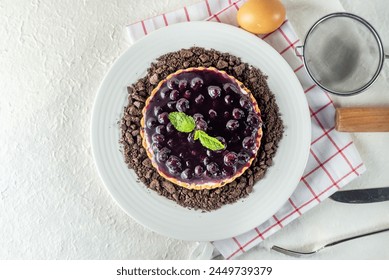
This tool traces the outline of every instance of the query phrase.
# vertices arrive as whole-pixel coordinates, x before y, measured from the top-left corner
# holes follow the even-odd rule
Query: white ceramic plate
[[[301,85],[285,60],[271,47],[257,37],[233,26],[208,22],[191,22],[173,25],[153,32],[129,48],[124,54],[119,57],[103,80],[95,101],[92,117],[91,132],[92,148],[98,170],[109,192],[124,211],[141,224],[158,233],[178,239],[206,241],[223,239],[241,234],[257,226],[272,216],[288,199],[297,185],[305,167],[308,157],[311,131],[308,107]],[[127,94],[126,87],[145,75],[147,69],[156,58],[163,54],[192,46],[211,48],[238,56],[244,61],[261,69],[268,77],[268,83],[277,100],[285,127],[284,135],[274,160],[274,164],[268,171],[265,177],[254,186],[254,191],[247,197],[231,205],[227,205],[215,211],[207,213],[184,208],[148,189],[142,184],[138,182],[135,173],[126,166],[119,142],[120,134],[118,123],[122,116],[124,107],[127,103]]]

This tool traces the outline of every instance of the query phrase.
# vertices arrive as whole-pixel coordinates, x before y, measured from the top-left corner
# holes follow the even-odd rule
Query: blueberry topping
[[[239,126],[239,122],[236,120],[229,120],[226,125],[226,128],[231,131],[235,131]]]
[[[206,165],[206,168],[209,173],[214,176],[216,176],[220,170],[218,164],[214,162],[210,162],[210,163]]]
[[[253,103],[247,94],[240,91],[240,86],[224,74],[206,69],[189,72],[181,72],[164,82],[159,90],[146,106],[144,134],[150,144],[150,150],[160,172],[183,182],[203,184],[208,181],[217,181],[232,177],[237,172],[245,168],[255,155],[258,131],[262,124],[261,116],[255,112]],[[174,127],[169,118],[170,112],[182,112],[194,118],[195,124],[194,130],[190,132],[181,132]],[[200,139],[194,139],[195,130],[205,131],[209,136],[218,139],[225,148],[213,151],[205,147],[200,143]]]
[[[183,98],[190,99],[191,98],[191,94],[192,94],[190,90],[186,90],[183,95],[185,97]]]
[[[171,152],[170,148],[164,147],[157,153],[157,160],[160,162],[164,162],[168,160],[166,159],[168,159]]]
[[[235,166],[238,162],[238,155],[234,152],[231,152],[227,153],[224,157],[224,161],[225,165],[230,166]]]
[[[177,90],[172,90],[170,94],[170,99],[174,101],[177,100],[178,100],[179,96],[179,91]]]
[[[209,86],[208,88],[208,92],[209,96],[213,99],[215,99],[221,96],[221,88],[217,86]]]
[[[166,127],[164,125],[160,125],[156,127],[156,132],[160,134],[166,134],[167,130],[166,132]]]
[[[166,112],[164,112],[158,115],[158,122],[161,124],[165,124],[169,123],[168,113]]]
[[[254,138],[250,136],[251,137],[245,137],[242,142],[242,144],[243,148],[249,150],[253,149],[255,144],[255,140]]]
[[[170,79],[166,82],[168,83],[166,84],[169,89],[177,89],[178,87],[179,82],[178,79],[174,78]]]
[[[196,77],[197,78],[193,78],[191,81],[191,88],[194,88],[192,89],[197,90],[202,87],[204,82],[203,79]]]
[[[194,170],[195,176],[200,177],[204,172],[204,168],[202,166],[198,165],[197,165]]]
[[[172,155],[170,155],[166,162],[166,165],[170,172],[174,174],[181,172],[182,168],[182,164],[180,159],[176,156]]]
[[[189,100],[188,100],[184,98],[180,98],[177,102],[176,107],[179,112],[186,112],[189,108]]]
[[[211,109],[210,109],[208,113],[210,118],[212,119],[217,117],[217,112],[215,110]]]
[[[180,91],[184,91],[187,87],[188,83],[187,80],[180,80],[178,84],[178,88]]]
[[[243,110],[236,108],[234,108],[232,112],[232,116],[237,120],[238,120],[244,117],[244,113]]]
[[[195,99],[195,103],[198,104],[200,104],[204,102],[205,97],[203,95],[199,94]]]
[[[188,168],[184,170],[181,174],[181,178],[184,179],[191,179],[193,176],[194,175],[192,170]]]
[[[146,125],[149,129],[151,129],[155,127],[156,127],[157,123],[156,119],[152,117],[148,119]]]
[[[157,133],[153,135],[152,134],[152,139],[153,143],[161,143],[165,141],[165,137],[161,134]]]

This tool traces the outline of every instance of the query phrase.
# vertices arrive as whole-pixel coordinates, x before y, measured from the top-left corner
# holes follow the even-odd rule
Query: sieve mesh
[[[311,29],[306,38],[304,46],[304,60],[308,71],[312,78],[323,88],[331,92],[343,95],[347,95],[357,93],[367,88],[376,78],[382,67],[383,59],[383,53],[382,44],[374,29],[365,21],[351,14],[339,13],[323,19],[314,25]]]

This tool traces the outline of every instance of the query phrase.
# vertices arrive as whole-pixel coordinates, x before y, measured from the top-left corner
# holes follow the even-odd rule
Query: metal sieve
[[[303,46],[296,47],[296,55],[302,57],[308,73],[313,80],[323,89],[329,92],[337,95],[346,96],[357,94],[365,90],[375,82],[383,66],[385,56],[382,42],[377,32],[367,21],[360,17],[353,14],[341,12],[342,13],[332,13],[320,19],[311,27],[306,36]]]

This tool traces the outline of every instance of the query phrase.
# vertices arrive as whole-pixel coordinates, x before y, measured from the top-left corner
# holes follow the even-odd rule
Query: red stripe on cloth
[[[329,133],[336,128],[334,127],[336,126],[333,127],[328,130],[324,131],[324,133],[319,137],[313,141],[312,141],[311,145],[315,144],[317,142],[322,138],[325,136],[329,135],[327,134]]]
[[[170,24],[168,22],[165,14],[162,14],[164,20],[165,26],[168,26]]]
[[[262,234],[259,230],[258,228],[253,229],[255,230],[259,237],[263,240],[264,240],[264,238]]]
[[[300,216],[302,215],[300,211],[295,204],[291,198],[288,199],[288,200],[290,203]]]
[[[304,64],[301,65],[293,71],[296,73],[297,72],[304,67]]]
[[[310,151],[314,158],[317,162],[319,165],[327,175],[329,179],[330,179],[333,184],[339,188],[337,185],[337,184],[332,176],[329,171],[325,168],[324,163],[320,162],[319,158],[318,157],[313,151],[312,148]]]
[[[235,237],[232,238],[234,241],[238,246],[240,251],[245,252],[244,248],[242,246],[239,242]]]
[[[289,46],[285,48],[285,49],[280,52],[281,55],[289,49],[295,45],[293,44],[295,44],[300,41],[299,40],[298,38],[296,41],[291,44],[289,44]]]
[[[221,21],[216,13],[214,16],[213,14],[213,18],[215,18],[218,22],[222,22]]]
[[[321,167],[319,166],[316,167],[302,177],[305,179]],[[323,162],[323,165],[330,161],[332,159],[340,153],[338,152],[335,153]],[[350,142],[342,148],[342,151],[346,149],[354,143],[352,141]]]
[[[308,92],[317,86],[316,84],[315,84],[311,86],[305,90],[304,89],[304,93],[307,93]]]
[[[321,111],[333,103],[331,100],[330,102],[329,102],[320,108],[315,112],[311,112],[311,117],[312,117],[316,115]]]
[[[273,34],[277,31],[280,31],[282,26],[287,22],[288,22],[288,19],[286,19],[281,25],[278,29],[274,30],[274,31],[267,34],[260,38],[263,40],[269,36]]]
[[[278,218],[274,215],[272,216],[273,218],[282,229],[283,227],[283,226]]]
[[[212,15],[212,12],[208,1],[210,0],[205,0],[206,5],[209,17],[210,16]]]
[[[141,24],[145,35],[147,35],[147,32],[145,24],[143,20],[142,19]]]
[[[279,28],[280,32],[286,40],[290,45],[293,45],[288,37],[284,32],[281,27]]]
[[[235,1],[233,4],[237,11],[239,10],[239,8],[236,3]]]
[[[190,17],[186,6],[184,6],[184,9],[187,21],[190,21]]]
[[[310,185],[305,179],[306,178],[301,178],[301,180],[311,193],[313,195],[314,199],[316,199],[320,204],[321,200],[318,197],[316,193],[314,192],[312,187]]]

